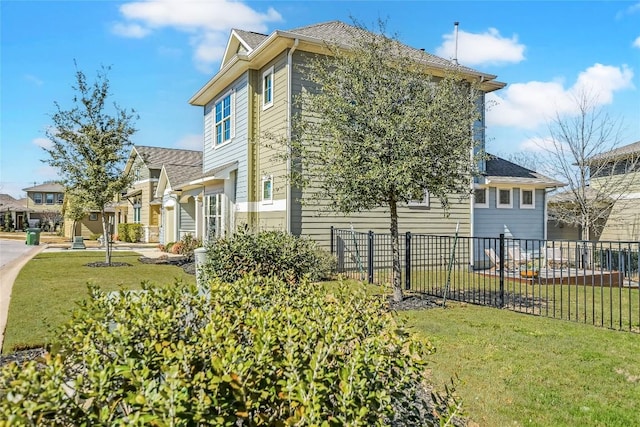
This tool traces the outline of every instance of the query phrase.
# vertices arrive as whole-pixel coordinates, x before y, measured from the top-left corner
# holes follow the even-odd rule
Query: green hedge
[[[255,273],[262,276],[276,277],[292,283],[301,281],[304,276],[314,281],[330,278],[335,270],[335,259],[326,251],[318,247],[315,242],[307,238],[297,237],[281,231],[265,231],[253,233],[245,227],[230,237],[218,239],[207,246],[207,260],[203,270],[205,277],[216,277],[228,282],[236,281],[248,273]]]
[[[122,223],[118,225],[118,239],[121,241],[134,243],[140,241],[142,237],[142,225],[135,223]]]
[[[408,426],[437,424],[443,408],[433,407],[425,380],[426,358],[434,349],[431,344],[410,334],[387,309],[384,298],[368,296],[363,289],[356,293],[339,290],[333,293],[310,283],[294,287],[281,280],[247,276],[232,285],[215,279],[203,289],[182,284],[161,288],[144,287],[144,292],[120,292],[114,296],[92,289],[90,298],[75,311],[72,320],[62,329],[58,351],[39,362],[30,362],[22,366],[11,364],[0,369],[0,418],[17,425],[114,425],[321,426]]]

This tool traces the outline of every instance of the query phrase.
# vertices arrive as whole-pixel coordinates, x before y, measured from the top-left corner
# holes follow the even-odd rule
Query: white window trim
[[[535,209],[535,189],[520,188],[520,209]],[[532,203],[531,205],[527,205],[523,204],[523,192],[525,191],[531,191],[532,195]]]
[[[489,189],[488,187],[485,187],[481,188],[475,188],[474,191],[474,207],[479,208],[489,208]],[[483,203],[477,203],[475,199],[475,191],[479,191],[477,190],[483,190],[485,194],[485,202]]]
[[[408,207],[419,208],[429,208],[430,206],[430,194],[429,192],[426,188],[424,191],[424,196],[422,200],[410,200],[407,205]]]
[[[272,66],[262,74],[262,91],[263,111],[273,106],[274,101],[275,87],[274,89],[275,82],[274,67]],[[266,100],[265,93],[265,89],[264,85],[266,76],[271,76],[271,99],[269,102],[265,102]]]
[[[496,188],[496,208],[501,209],[512,209],[513,207],[513,189],[511,188]],[[509,204],[501,204],[500,201],[500,191],[509,191],[509,198],[510,196]]]
[[[271,175],[266,175],[262,177],[261,192],[261,201],[263,205],[270,204],[274,203],[273,202],[273,190],[274,192],[273,183],[273,176]],[[266,182],[270,182],[270,192],[268,200],[264,198],[264,192],[265,186],[264,188]]]
[[[235,121],[236,117],[235,104],[235,89],[231,89],[220,96],[213,102],[212,114],[213,114],[212,122],[213,130],[212,141],[214,150],[225,146],[233,141],[235,136]],[[230,138],[227,140],[219,144],[216,143],[217,134],[216,129],[216,119],[215,114],[216,104],[228,96],[230,96]]]

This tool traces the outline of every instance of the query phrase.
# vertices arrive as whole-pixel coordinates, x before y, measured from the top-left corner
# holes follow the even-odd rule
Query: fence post
[[[504,307],[504,277],[505,255],[505,236],[502,232],[499,237],[500,250],[499,253],[500,262],[499,279],[499,284],[500,288],[499,293],[499,307],[502,308]]]
[[[405,290],[411,290],[411,241],[412,235],[411,237],[411,232],[406,232],[405,243]]]
[[[368,263],[367,267],[368,275],[368,283],[373,284],[374,282],[374,252],[374,232],[369,229],[368,236]]]
[[[334,226],[330,226],[330,251],[331,255],[333,255],[335,254],[334,233]]]

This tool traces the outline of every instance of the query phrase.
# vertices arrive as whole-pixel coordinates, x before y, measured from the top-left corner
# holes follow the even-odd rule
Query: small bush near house
[[[434,350],[431,344],[408,333],[387,308],[383,299],[360,292],[339,291],[334,294],[310,283],[294,288],[281,280],[247,276],[231,285],[215,279],[204,288],[178,283],[174,286],[161,288],[145,287],[144,293],[120,292],[116,297],[93,289],[89,300],[79,306],[72,319],[62,330],[60,346],[56,354],[46,356],[39,366],[35,360],[21,367],[14,363],[0,369],[0,416],[10,424],[67,425],[299,425],[408,426],[437,424],[441,417],[450,418],[449,408],[432,403],[425,378],[426,357]]]
[[[313,281],[329,278],[335,270],[335,260],[329,253],[317,247],[316,243],[309,239],[297,237],[281,231],[264,231],[253,234],[246,228],[240,230],[231,237],[219,239],[207,246],[207,262],[203,270],[206,277],[218,277],[227,282],[233,282],[240,279],[244,275],[251,272],[264,276],[274,276],[291,283],[299,282],[302,278],[306,276]]]
[[[126,242],[132,243],[139,242],[142,236],[142,225],[135,223],[122,223],[118,225],[118,236],[121,241]]]

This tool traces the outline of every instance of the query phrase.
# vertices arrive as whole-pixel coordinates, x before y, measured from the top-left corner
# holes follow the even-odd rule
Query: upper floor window
[[[535,194],[534,190],[528,189],[520,189],[520,209],[535,209]]]
[[[46,196],[46,204],[49,205],[53,205],[54,203],[54,194],[52,193],[47,193]]]
[[[64,194],[62,193],[58,193],[57,196],[57,202],[58,204],[62,204],[64,200]]]
[[[214,125],[215,133],[215,145],[217,146],[230,141],[232,137],[232,92],[230,92],[215,103],[214,112],[215,110],[215,121]]]
[[[35,204],[42,204],[43,202],[43,197],[42,193],[34,193],[33,198]]]
[[[273,94],[274,72],[274,68],[272,67],[263,73],[263,109],[273,106]]]
[[[422,199],[414,199],[409,201],[408,206],[411,207],[430,207],[430,196],[429,191],[425,189],[423,195]]]
[[[269,176],[263,176],[262,181],[262,203],[272,203],[273,199],[273,178],[270,174]]]
[[[496,208],[513,208],[512,201],[512,189],[497,189]]]
[[[487,188],[478,188],[474,190],[474,206],[478,208],[488,208]]]

